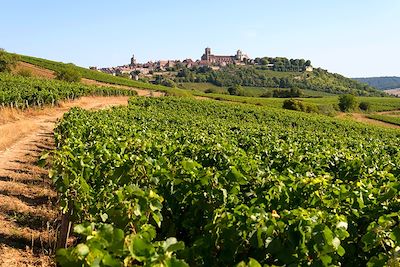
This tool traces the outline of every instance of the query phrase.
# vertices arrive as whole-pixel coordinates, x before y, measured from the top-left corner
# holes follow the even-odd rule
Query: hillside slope
[[[46,69],[56,72],[61,70],[67,67],[72,68],[78,72],[79,72],[82,77],[83,78],[109,84],[113,84],[126,86],[133,87],[141,89],[146,89],[164,92],[171,92],[171,88],[159,85],[130,80],[125,78],[113,76],[108,74],[97,71],[92,70],[77,66],[71,63],[68,64],[45,59],[22,55],[17,54],[22,62],[28,63]]]
[[[279,88],[294,88],[324,92],[334,94],[340,94],[349,93],[361,96],[382,96],[386,94],[374,88],[338,74],[332,73],[319,68],[309,72],[277,71],[270,70],[260,66],[237,66],[231,65],[217,70],[206,67],[201,67],[197,69],[184,69],[178,70],[175,81],[179,83],[196,82],[202,83],[206,82],[223,87],[227,87],[237,85],[252,87]]]

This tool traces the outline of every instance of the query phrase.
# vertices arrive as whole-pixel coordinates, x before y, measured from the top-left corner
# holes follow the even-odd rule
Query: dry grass
[[[57,265],[54,262],[51,257],[44,255],[39,255],[35,257],[32,257],[32,252],[28,249],[24,250],[11,247],[4,245],[0,245],[0,267],[52,267]]]
[[[18,121],[10,124],[0,125],[0,151],[1,151],[9,147],[16,141],[24,137],[33,131],[37,130],[37,126],[35,123],[28,120],[21,120],[23,121]]]
[[[53,79],[55,76],[54,72],[50,70],[39,67],[28,63],[22,62],[18,62],[16,66],[12,71],[12,73],[16,74],[22,70],[27,70],[31,72],[32,76],[50,79]]]

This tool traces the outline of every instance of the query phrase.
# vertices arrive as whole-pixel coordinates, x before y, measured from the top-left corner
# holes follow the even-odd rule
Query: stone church
[[[211,49],[207,47],[204,54],[202,55],[201,59],[202,61],[206,61],[211,64],[216,65],[225,65],[230,64],[241,63],[250,58],[247,55],[243,54],[241,50],[237,51],[236,55],[232,56],[226,56],[212,55],[211,53]]]

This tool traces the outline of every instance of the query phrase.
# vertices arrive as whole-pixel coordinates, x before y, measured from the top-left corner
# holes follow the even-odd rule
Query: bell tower
[[[205,47],[205,52],[206,60],[209,61],[210,61],[211,49],[212,48],[207,47],[206,49]]]
[[[132,66],[136,65],[136,60],[134,54],[133,54],[131,58],[130,66],[131,65]]]
[[[208,46],[206,49],[205,47],[205,53],[202,55],[201,60],[210,61],[211,57],[211,50]]]
[[[236,55],[236,59],[241,62],[242,62],[244,57],[243,56],[243,52],[240,50],[238,50]]]

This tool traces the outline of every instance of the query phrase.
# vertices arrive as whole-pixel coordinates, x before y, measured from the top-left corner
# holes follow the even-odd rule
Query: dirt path
[[[0,149],[0,266],[14,267],[27,266],[55,266],[50,256],[54,250],[55,235],[59,217],[56,206],[57,196],[47,175],[47,171],[37,166],[36,163],[42,152],[53,148],[53,129],[57,120],[72,107],[81,107],[87,109],[99,109],[117,105],[126,105],[129,97],[84,97],[78,100],[65,103],[60,107],[21,113],[15,118],[11,118],[0,125],[0,144],[4,147]]]
[[[382,127],[396,129],[400,129],[400,126],[384,122],[376,120],[366,117],[366,115],[365,114],[357,113],[340,113],[337,117],[337,118],[346,119],[350,119],[359,122],[371,125],[381,126]]]
[[[375,113],[381,115],[396,116],[399,116],[399,114],[391,114],[394,113],[399,113],[400,111],[399,109],[396,109],[394,110],[385,111],[377,112]]]

